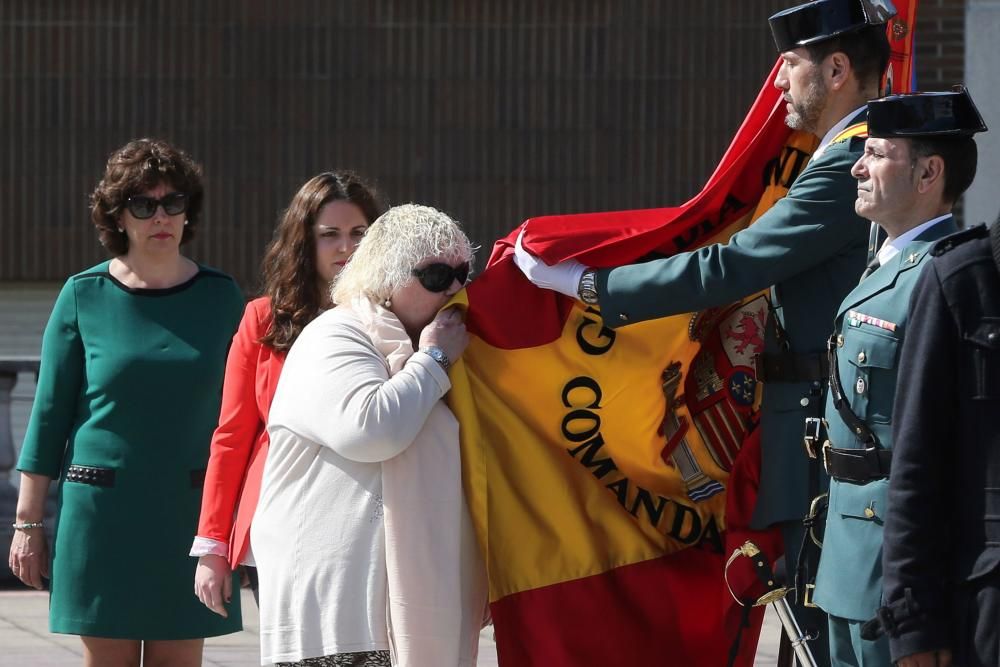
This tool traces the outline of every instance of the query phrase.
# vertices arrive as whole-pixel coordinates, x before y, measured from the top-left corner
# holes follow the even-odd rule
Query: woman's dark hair
[[[334,201],[346,201],[358,206],[370,226],[386,209],[373,186],[351,171],[336,171],[322,173],[308,180],[296,194],[278,224],[274,236],[265,253],[262,264],[264,294],[270,297],[272,324],[261,342],[279,351],[287,351],[306,325],[319,314],[325,295],[320,295],[313,228],[322,206]]]
[[[131,141],[110,155],[103,177],[91,195],[91,219],[99,234],[100,241],[110,253],[118,257],[127,253],[130,244],[126,233],[119,231],[119,221],[128,197],[153,189],[162,182],[187,195],[186,223],[181,240],[181,245],[193,238],[198,222],[203,200],[203,189],[200,166],[181,150],[162,140],[144,138]]]

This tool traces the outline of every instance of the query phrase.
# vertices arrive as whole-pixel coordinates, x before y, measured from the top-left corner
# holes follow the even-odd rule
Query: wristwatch
[[[593,269],[586,269],[583,273],[580,279],[578,287],[578,295],[583,302],[589,305],[598,305],[598,294],[596,288],[596,271]]]
[[[451,365],[451,362],[446,353],[439,346],[429,346],[421,349],[420,351],[428,355],[435,361],[442,366],[443,370],[448,371]]]

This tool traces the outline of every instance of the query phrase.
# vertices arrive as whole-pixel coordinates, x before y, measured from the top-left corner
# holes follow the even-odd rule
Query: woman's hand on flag
[[[524,234],[523,228],[516,240],[514,260],[519,269],[534,284],[539,287],[555,291],[575,299],[579,299],[578,294],[580,280],[587,267],[578,261],[570,259],[550,266],[523,248],[522,241]]]

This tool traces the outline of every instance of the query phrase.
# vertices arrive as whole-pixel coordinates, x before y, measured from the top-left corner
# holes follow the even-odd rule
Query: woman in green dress
[[[196,529],[209,443],[218,414],[226,350],[242,314],[243,298],[232,277],[197,264],[180,253],[180,246],[194,236],[204,195],[198,166],[184,153],[162,141],[140,139],[114,152],[92,197],[91,216],[102,242],[114,257],[69,279],[57,298],[42,341],[42,357],[34,406],[18,464],[22,476],[9,563],[14,573],[25,583],[41,590],[43,576],[51,579],[50,631],[81,635],[86,665],[106,667],[143,665],[200,666],[204,639],[242,629],[237,595],[226,619],[210,612],[190,592],[195,562],[186,556],[191,536]],[[52,479],[59,479],[58,523],[50,554],[42,524],[44,499]]]

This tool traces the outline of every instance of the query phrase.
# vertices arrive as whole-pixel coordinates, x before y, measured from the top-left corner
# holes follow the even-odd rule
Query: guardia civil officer
[[[885,528],[883,558],[885,607],[880,609],[878,621],[888,633],[891,657],[904,667],[957,665],[968,667],[1000,665],[1000,427],[997,422],[1000,402],[1000,219],[988,229],[981,225],[944,239],[933,248],[931,260],[914,289],[909,311],[913,325],[902,347],[897,394],[893,414],[894,447]]]
[[[649,262],[596,271],[572,261],[549,267],[518,247],[516,262],[533,283],[600,306],[606,326],[614,327],[729,304],[770,286],[771,311],[757,375],[766,383],[762,408],[762,466],[760,487],[752,528],[781,524],[785,536],[786,556],[793,563],[801,541],[801,520],[816,489],[823,484],[818,465],[811,468],[801,446],[803,417],[820,415],[822,386],[827,376],[825,343],[836,306],[856,282],[858,271],[865,266],[868,223],[855,214],[856,182],[849,171],[862,152],[866,101],[878,96],[881,77],[888,63],[889,50],[884,23],[897,13],[889,0],[817,0],[772,15],[769,24],[782,61],[775,83],[787,103],[787,125],[811,133],[821,140],[808,165],[796,178],[786,196],[752,224],[727,242]],[[826,625],[821,616],[812,623]]]
[[[888,645],[884,638],[872,642],[861,637],[862,624],[874,616],[881,603],[883,524],[892,505],[887,497],[890,472],[897,474],[893,454],[892,410],[896,389],[901,347],[908,332],[919,332],[924,323],[909,315],[909,298],[935,241],[957,231],[951,212],[953,204],[972,182],[977,165],[972,133],[986,130],[968,92],[962,87],[953,92],[898,95],[868,102],[868,134],[864,154],[851,171],[857,178],[857,213],[877,223],[889,236],[859,282],[839,307],[830,344],[831,377],[825,416],[828,431],[821,455],[830,478],[829,509],[813,600],[828,613],[831,664],[881,667],[890,664]]]

